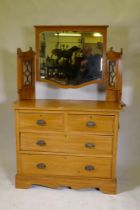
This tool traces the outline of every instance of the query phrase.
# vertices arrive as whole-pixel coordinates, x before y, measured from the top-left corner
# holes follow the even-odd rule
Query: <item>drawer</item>
[[[73,153],[89,155],[111,155],[112,153],[113,136],[108,136],[90,135],[71,135],[69,136],[68,137],[68,141],[67,139],[69,146],[68,148],[69,152]]]
[[[20,150],[28,151],[32,151],[53,152],[65,152],[66,150],[67,145],[66,144],[66,137],[63,135],[59,134],[55,135],[49,134],[44,134],[26,133],[21,133],[20,140]]]
[[[111,158],[101,158],[78,156],[61,156],[55,155],[57,156],[51,155],[27,155],[23,154],[25,155],[20,155],[20,171],[22,174],[26,174],[47,175],[73,176],[86,177],[92,177],[107,178],[111,178]]]
[[[56,152],[71,153],[76,154],[97,155],[110,155],[112,152],[112,146],[113,138],[112,136],[108,136],[88,135],[69,135],[71,136],[59,135],[43,134],[25,133],[21,133],[20,140],[20,150],[27,151],[33,151],[52,152]]]
[[[100,115],[80,114],[69,114],[68,117],[68,130],[72,131],[76,131],[85,132],[83,131],[90,132],[113,132],[114,128],[114,121],[115,117],[113,116],[104,115]]]
[[[64,115],[60,113],[46,113],[48,114],[40,113],[19,113],[19,126],[20,130],[25,131],[29,131],[33,130],[38,131],[60,131],[64,130]]]

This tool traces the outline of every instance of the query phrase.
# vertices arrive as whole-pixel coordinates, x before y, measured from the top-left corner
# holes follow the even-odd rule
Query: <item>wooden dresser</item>
[[[30,47],[29,50],[24,52],[19,47],[17,50],[17,87],[19,99],[14,103],[14,107],[16,116],[16,138],[17,160],[16,188],[27,188],[34,184],[56,188],[63,186],[76,189],[87,188],[97,188],[106,193],[116,193],[116,169],[119,114],[122,108],[122,101],[121,97],[122,91],[122,67],[121,63],[122,57],[122,50],[116,53],[111,47],[109,51],[106,51],[107,37],[107,30],[108,26],[81,26],[35,26],[36,53]],[[47,83],[58,88],[73,88],[75,91],[70,92],[75,94],[77,89],[91,84],[96,84],[97,96],[104,91],[105,96],[103,101],[83,100],[66,100],[38,100],[35,93],[36,87],[36,81],[40,82]],[[45,98],[50,98],[47,94]]]
[[[85,188],[99,188],[102,192],[109,193],[116,193],[116,155],[117,151],[118,129],[119,113],[122,108],[117,102],[97,101],[92,101],[56,100],[22,100],[14,103],[14,107],[16,115],[16,124],[17,164],[16,187],[19,188],[27,188],[34,184],[55,188],[64,186],[76,189]]]

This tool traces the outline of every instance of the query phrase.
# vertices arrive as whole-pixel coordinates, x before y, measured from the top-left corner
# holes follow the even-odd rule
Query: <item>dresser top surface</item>
[[[57,110],[62,110],[88,111],[95,111],[93,110],[100,111],[115,111],[119,112],[122,108],[122,107],[119,103],[113,102],[101,101],[83,100],[64,100],[46,99],[38,99],[34,100],[26,100],[16,101],[13,106],[15,110],[16,109],[26,109],[31,110],[29,109],[42,110],[46,110],[50,111]]]

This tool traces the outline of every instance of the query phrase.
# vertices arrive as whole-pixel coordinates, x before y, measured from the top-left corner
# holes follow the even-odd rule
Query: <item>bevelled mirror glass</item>
[[[36,30],[36,48],[37,54],[36,58],[37,80],[40,81],[45,81],[51,84],[54,84],[61,87],[80,87],[88,84],[95,83],[102,83],[104,79],[106,62],[106,32],[107,26],[35,26]]]

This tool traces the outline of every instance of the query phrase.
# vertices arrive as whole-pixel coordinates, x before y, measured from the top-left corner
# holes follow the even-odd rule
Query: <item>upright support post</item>
[[[107,66],[106,89],[106,100],[109,101],[117,101],[115,102],[121,103],[122,87],[122,66],[121,61],[123,52],[121,48],[121,50],[122,51],[118,52],[113,51],[113,48],[110,48],[109,52],[107,54]]]
[[[17,50],[17,68],[18,74],[17,78],[18,90],[19,99],[21,100],[28,99],[34,99],[35,97],[35,52],[31,49],[33,48],[29,48],[29,51],[23,52],[22,51],[19,47]]]

